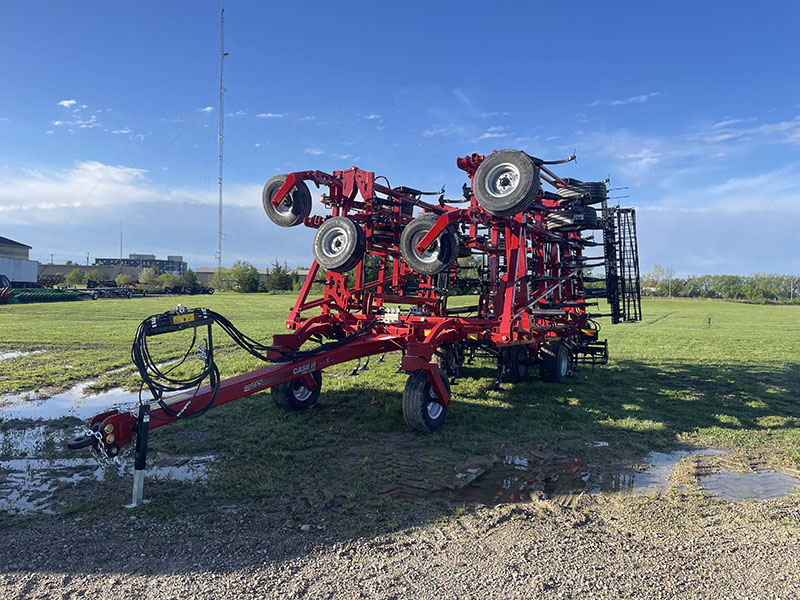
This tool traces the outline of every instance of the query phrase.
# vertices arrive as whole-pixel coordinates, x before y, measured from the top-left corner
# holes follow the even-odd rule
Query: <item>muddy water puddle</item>
[[[763,500],[783,497],[794,493],[800,485],[800,479],[784,473],[764,469],[749,473],[739,473],[722,470],[700,479],[699,484],[700,488],[726,500],[733,502],[737,502],[749,500]]]
[[[116,388],[93,395],[89,389],[96,381],[92,380],[80,383],[65,392],[48,397],[38,395],[33,392],[10,394],[0,396],[0,419],[27,419],[42,420],[57,419],[70,416],[82,419],[88,419],[99,413],[112,408],[129,407],[138,404],[138,393],[133,393],[121,388]]]
[[[68,433],[47,431],[43,426],[0,432],[0,511],[19,513],[37,512],[54,513],[53,495],[59,488],[87,480],[103,482],[108,478],[122,479],[120,485],[130,485],[132,470],[131,460],[105,468],[84,453],[78,456],[55,455],[56,451],[64,445]],[[167,479],[177,481],[204,481],[214,456],[182,457],[160,457],[156,454],[146,472],[147,478]]]
[[[618,466],[586,461],[580,458],[556,458],[542,453],[523,456],[497,456],[491,466],[468,469],[455,477],[461,484],[446,494],[450,500],[459,503],[477,503],[491,505],[501,503],[527,502],[533,499],[549,499],[566,506],[571,505],[583,494],[650,494],[668,491],[670,475],[678,462],[690,455],[707,455],[724,454],[723,451],[711,449],[692,450],[681,450],[668,453],[652,452],[643,459],[641,469],[634,466]],[[604,447],[602,443],[594,447]]]

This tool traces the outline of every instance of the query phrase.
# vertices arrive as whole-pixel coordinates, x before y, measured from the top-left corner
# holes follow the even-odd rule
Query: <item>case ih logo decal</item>
[[[296,375],[299,374],[305,374],[311,372],[315,369],[316,365],[316,360],[311,362],[293,369],[292,373]]]

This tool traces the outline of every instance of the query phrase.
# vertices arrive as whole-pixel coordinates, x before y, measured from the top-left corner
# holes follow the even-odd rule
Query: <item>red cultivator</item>
[[[579,362],[606,363],[608,354],[590,313],[599,298],[607,298],[612,322],[641,318],[634,210],[608,206],[606,182],[585,182],[557,177],[548,167],[573,160],[547,162],[516,150],[504,150],[485,156],[475,154],[457,159],[457,166],[468,174],[472,185],[463,187],[463,200],[446,200],[443,191],[430,194],[407,187],[391,187],[386,179],[356,168],[336,172],[306,171],[273,177],[265,186],[262,201],[269,219],[281,226],[303,225],[317,229],[313,247],[315,260],[285,324],[290,333],[274,336],[271,346],[262,345],[237,331],[224,317],[205,309],[165,313],[142,322],[132,356],[157,404],[142,404],[138,416],[113,410],[93,418],[90,432],[70,442],[71,447],[91,447],[112,458],[137,435],[137,472],[140,498],[147,430],[184,418],[198,416],[212,407],[269,389],[276,404],[296,411],[310,407],[320,395],[322,369],[345,361],[365,359],[391,351],[402,351],[401,369],[409,373],[402,401],[404,420],[411,429],[428,433],[443,426],[450,404],[450,381],[460,375],[462,364],[478,356],[492,356],[498,363],[497,383],[523,381],[534,363],[543,381],[562,382]],[[201,325],[209,327],[202,374],[187,380],[169,379],[146,354],[146,337]],[[274,365],[221,382],[214,363],[210,331],[216,322],[243,348]],[[321,201],[331,211],[330,217],[310,216],[313,201],[305,180],[328,188]],[[309,297],[314,282],[324,282],[323,297]],[[603,268],[603,278],[589,276],[591,268]],[[309,339],[321,345],[309,350],[300,350]],[[166,398],[164,392],[195,389]],[[602,239],[596,241],[590,231],[602,231]],[[583,253],[590,248],[600,253],[592,257]]]

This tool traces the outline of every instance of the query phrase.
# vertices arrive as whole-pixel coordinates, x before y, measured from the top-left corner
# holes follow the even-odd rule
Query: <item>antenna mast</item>
[[[222,274],[222,244],[224,235],[223,232],[223,159],[224,105],[224,58],[229,54],[224,51],[224,6],[222,6],[220,13],[220,78],[219,101],[219,132],[218,136],[219,150],[219,219],[218,248],[217,257],[218,261],[217,282],[217,290],[221,290]]]

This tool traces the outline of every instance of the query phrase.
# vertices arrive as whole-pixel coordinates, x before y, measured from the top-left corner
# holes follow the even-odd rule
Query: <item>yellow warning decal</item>
[[[597,335],[597,331],[592,329],[582,329],[581,332],[588,336],[593,337]]]
[[[477,340],[478,338],[478,333],[468,333],[467,335],[467,339],[473,340]]]
[[[429,336],[432,330],[431,329],[427,329],[425,330],[424,331],[424,335],[425,337]]]
[[[172,323],[175,325],[194,321],[195,317],[194,313],[191,312],[180,315],[176,315],[172,317]]]

